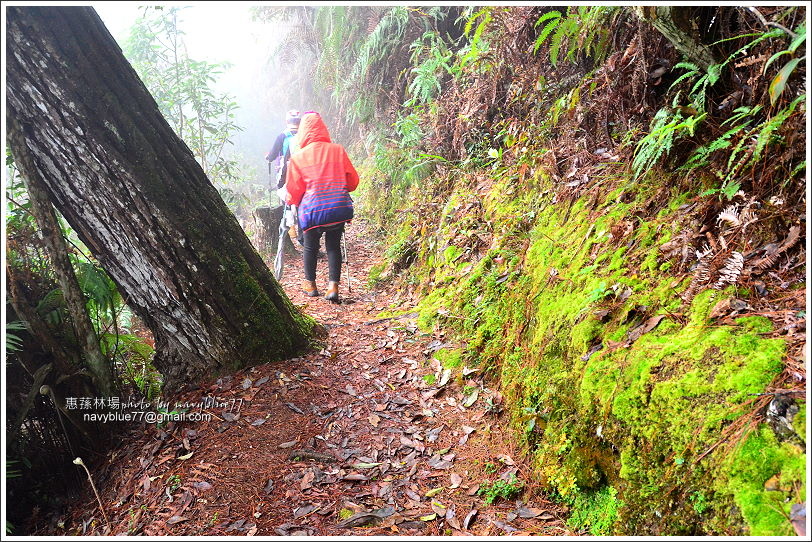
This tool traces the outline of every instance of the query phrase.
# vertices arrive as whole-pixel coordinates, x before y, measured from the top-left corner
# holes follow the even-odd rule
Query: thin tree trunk
[[[168,389],[251,365],[296,356],[311,346],[317,325],[292,305],[189,150],[162,117],[154,101],[93,9],[84,7],[11,7],[7,8],[7,114],[9,143],[24,177],[41,182],[52,201],[116,283],[136,313],[151,328],[156,340],[155,366],[162,372]]]
[[[35,180],[23,177],[31,204],[31,210],[39,226],[45,248],[53,266],[64,297],[85,363],[93,377],[96,390],[106,397],[112,396],[114,389],[111,369],[108,361],[102,353],[97,334],[88,314],[86,302],[68,255],[67,246],[60,230],[54,210],[46,194]],[[22,168],[21,163],[26,159],[25,154],[17,165]],[[32,170],[30,164],[23,169]]]

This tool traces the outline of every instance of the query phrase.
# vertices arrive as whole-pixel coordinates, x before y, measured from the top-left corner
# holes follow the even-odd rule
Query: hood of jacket
[[[309,113],[304,115],[300,123],[297,137],[299,140],[299,147],[303,148],[311,143],[318,142],[325,142],[330,143],[331,139],[327,128],[321,117],[318,113]]]

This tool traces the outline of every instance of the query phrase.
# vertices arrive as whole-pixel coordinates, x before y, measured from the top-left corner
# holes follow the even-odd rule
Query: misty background
[[[173,5],[183,7],[178,14],[178,27],[184,34],[183,38],[190,58],[199,61],[231,64],[212,86],[215,91],[230,95],[239,105],[235,115],[237,125],[243,129],[232,137],[233,145],[224,152],[229,156],[241,162],[250,181],[268,186],[269,179],[267,163],[264,158],[276,137],[285,127],[285,113],[290,109],[308,110],[307,104],[300,103],[300,89],[283,88],[278,83],[283,79],[274,66],[272,55],[289,29],[284,23],[252,22],[251,8],[257,3],[229,2],[206,2]],[[145,6],[139,2],[105,2],[91,4],[119,45],[123,45],[138,17],[144,12]]]

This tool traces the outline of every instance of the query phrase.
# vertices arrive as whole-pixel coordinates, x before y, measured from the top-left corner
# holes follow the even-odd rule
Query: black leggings
[[[329,276],[329,280],[333,282],[340,282],[342,260],[341,249],[341,239],[344,229],[344,223],[323,227],[315,227],[304,232],[304,246],[303,257],[305,280],[316,281],[316,275],[317,257],[319,249],[321,237],[324,232],[325,238],[325,249],[328,261]]]

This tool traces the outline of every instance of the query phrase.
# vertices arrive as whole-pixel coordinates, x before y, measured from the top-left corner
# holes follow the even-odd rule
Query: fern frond
[[[800,239],[801,229],[799,226],[794,226],[790,228],[787,237],[773,253],[767,255],[753,265],[756,270],[764,270],[774,265],[778,258],[796,245]]]
[[[726,261],[720,272],[719,277],[712,287],[713,289],[720,290],[727,284],[735,284],[743,269],[744,263],[744,257],[739,251],[734,251]]]
[[[725,222],[729,224],[734,227],[742,224],[737,204],[731,204],[722,211],[717,217],[716,221],[719,223]]]

